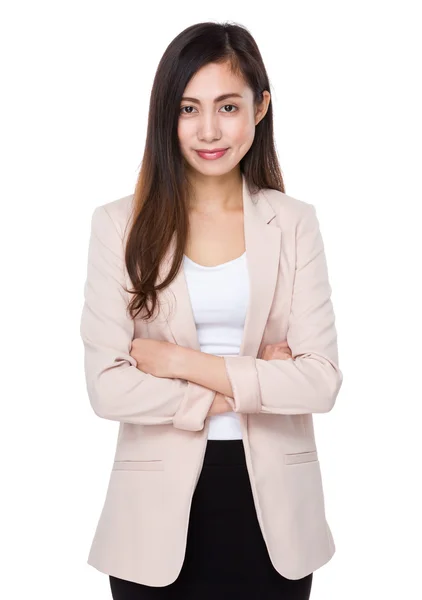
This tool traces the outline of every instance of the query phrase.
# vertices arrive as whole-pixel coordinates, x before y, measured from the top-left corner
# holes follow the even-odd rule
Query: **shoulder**
[[[266,199],[270,204],[276,213],[283,217],[298,221],[308,212],[312,212],[312,209],[315,210],[314,205],[310,203],[287,194],[278,190],[266,188],[261,190],[261,192]]]
[[[266,188],[259,191],[270,205],[276,215],[276,220],[278,227],[284,231],[295,231],[304,228],[318,228],[319,224],[315,206],[309,202],[297,198],[277,190]]]
[[[106,216],[113,223],[121,238],[123,238],[127,225],[132,214],[134,194],[133,193],[97,206],[94,210],[94,218],[100,219],[104,220]]]

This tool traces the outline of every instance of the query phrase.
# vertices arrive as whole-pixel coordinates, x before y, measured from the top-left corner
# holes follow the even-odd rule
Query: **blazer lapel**
[[[250,285],[249,301],[239,355],[257,356],[274,295],[278,273],[281,238],[281,230],[275,226],[267,226],[275,216],[275,212],[264,194],[260,191],[253,195],[249,193],[244,175],[242,174],[243,207],[244,211],[244,230],[246,254]],[[176,277],[164,291],[170,293],[175,300],[176,305],[166,319],[174,341],[179,345],[200,350],[195,321],[184,271],[182,264]],[[175,249],[175,236],[174,234],[161,266],[158,281],[162,281],[168,272]]]

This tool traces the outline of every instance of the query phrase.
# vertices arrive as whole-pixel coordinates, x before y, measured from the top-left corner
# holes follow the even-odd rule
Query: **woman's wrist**
[[[225,396],[219,392],[216,392],[214,399],[209,411],[209,414],[213,415],[218,414],[222,414],[233,410],[225,398]]]

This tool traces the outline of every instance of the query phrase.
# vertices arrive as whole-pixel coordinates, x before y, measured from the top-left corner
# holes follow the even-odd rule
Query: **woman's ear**
[[[271,97],[270,93],[266,90],[265,89],[262,93],[263,98],[261,102],[256,106],[255,113],[255,126],[262,120],[267,112]]]

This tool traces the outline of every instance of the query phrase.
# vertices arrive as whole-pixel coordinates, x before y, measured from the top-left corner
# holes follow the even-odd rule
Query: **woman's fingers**
[[[266,345],[262,354],[261,358],[265,360],[280,359],[285,360],[292,357],[292,353],[286,341],[278,343]]]
[[[276,359],[285,360],[290,359],[292,358],[292,354],[287,352],[283,352],[279,350],[275,350],[270,359]]]

